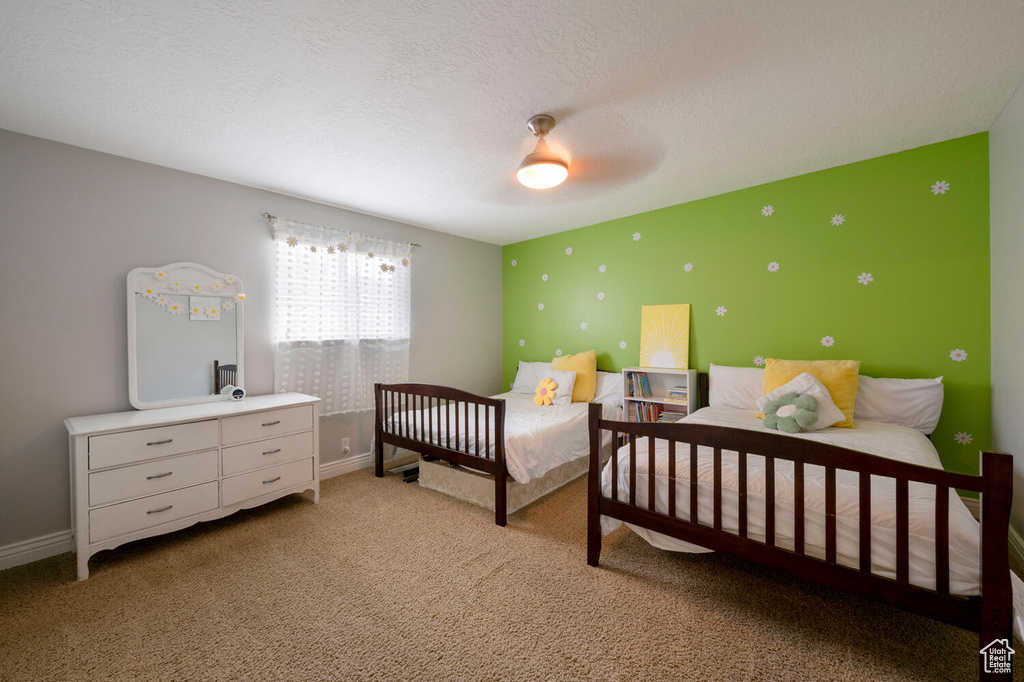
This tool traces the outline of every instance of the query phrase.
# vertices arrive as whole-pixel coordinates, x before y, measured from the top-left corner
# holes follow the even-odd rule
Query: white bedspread
[[[526,483],[565,463],[589,455],[588,403],[573,403],[569,405],[540,407],[534,404],[532,395],[509,392],[492,397],[506,400],[505,431],[505,457],[507,471],[518,483]],[[463,424],[465,412],[459,411],[459,444],[454,443],[454,414],[451,418],[453,437],[451,448],[465,451],[468,441],[470,454],[477,454],[475,412],[471,404],[468,425]],[[448,447],[445,408],[434,408],[430,412],[433,433],[423,434],[418,440]],[[605,403],[602,407],[602,419],[621,420],[622,408]],[[484,430],[484,414],[481,408],[479,448],[481,455],[487,448]],[[495,428],[493,413],[489,424],[490,442],[489,456],[494,457]],[[405,419],[405,413],[399,413],[389,421],[398,422]],[[610,432],[603,435],[603,444],[610,442]],[[415,410],[417,428],[422,410]],[[438,410],[440,410],[440,432],[438,428]]]
[[[855,429],[834,428],[788,436],[821,442],[932,468],[941,468],[940,458],[929,440],[917,431],[899,425],[859,421]],[[955,492],[949,496],[950,589],[953,594],[978,595],[980,526]],[[934,485],[909,484],[909,582],[933,590],[936,583],[934,530]],[[894,480],[874,477],[871,488],[872,540],[872,573],[896,579],[895,486]],[[836,547],[838,564],[859,568],[859,473],[836,470]],[[820,558],[825,557],[825,475],[823,467],[807,465],[804,469],[805,523],[805,554]],[[791,551],[794,547],[794,482],[792,462],[775,460],[776,544]],[[750,454],[747,461],[748,537],[765,541],[764,459]],[[722,451],[722,531],[738,534],[738,473],[736,452]],[[707,407],[687,417],[686,422],[764,431],[763,422],[755,417],[756,412],[724,407]],[[698,450],[698,517],[700,524],[713,525],[713,449],[700,446]],[[677,446],[676,515],[688,520],[690,506],[689,449]],[[658,512],[668,513],[668,442],[655,441],[655,502]],[[707,552],[711,550],[627,523],[631,529],[655,547],[672,551]],[[648,505],[648,441],[644,439],[637,441],[637,505]],[[629,447],[618,450],[618,499],[628,503],[629,485]],[[1015,631],[1020,637],[1024,607],[1024,584],[1011,572],[1014,593]],[[602,471],[602,491],[611,497],[611,460]],[[621,526],[620,520],[602,516],[602,533],[607,534]]]

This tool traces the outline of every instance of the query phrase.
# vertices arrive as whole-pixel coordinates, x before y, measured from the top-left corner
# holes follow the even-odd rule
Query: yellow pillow
[[[766,394],[792,380],[806,371],[816,377],[827,389],[834,403],[844,414],[846,419],[835,424],[834,427],[854,428],[853,416],[858,387],[859,371],[860,362],[851,360],[823,361],[796,361],[767,359],[763,378],[763,394]],[[759,418],[763,418],[763,414],[758,414]]]
[[[557,357],[552,360],[551,369],[559,371],[576,371],[577,374],[572,393],[572,402],[591,402],[595,397],[597,375],[596,364],[596,350],[592,350],[585,352]]]

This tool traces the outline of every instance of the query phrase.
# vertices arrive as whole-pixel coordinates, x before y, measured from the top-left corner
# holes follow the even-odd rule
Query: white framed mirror
[[[231,399],[220,392],[225,384],[244,388],[243,333],[244,290],[240,279],[195,263],[175,263],[162,267],[133,269],[127,276],[127,308],[129,399],[135,409],[148,409]]]

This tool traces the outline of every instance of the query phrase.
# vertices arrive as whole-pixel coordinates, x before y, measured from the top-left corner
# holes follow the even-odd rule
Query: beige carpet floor
[[[585,565],[585,484],[583,478],[510,517],[508,528],[494,527],[490,513],[390,477],[380,481],[363,471],[325,481],[319,506],[300,495],[164,537],[137,542],[93,557],[91,579],[77,583],[71,554],[0,572],[0,680],[429,680],[968,680],[977,677],[977,636],[720,555],[685,555],[655,550],[626,529],[606,538],[601,569]]]

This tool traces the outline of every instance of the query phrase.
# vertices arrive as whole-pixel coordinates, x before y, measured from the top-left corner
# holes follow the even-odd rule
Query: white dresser
[[[95,553],[133,540],[178,530],[193,524],[226,516],[240,509],[257,506],[289,494],[312,489],[316,503],[319,497],[319,398],[296,393],[284,393],[227,401],[65,419],[70,448],[72,529],[80,581],[88,577],[88,559]]]

